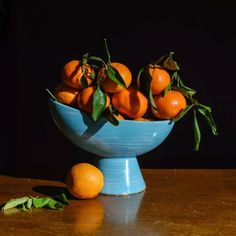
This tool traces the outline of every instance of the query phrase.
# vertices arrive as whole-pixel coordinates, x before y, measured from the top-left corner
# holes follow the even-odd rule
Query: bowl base
[[[102,172],[104,176],[104,186],[100,194],[109,195],[124,196],[141,192],[146,189],[146,185],[140,168],[136,157],[98,157],[97,162],[97,166]]]

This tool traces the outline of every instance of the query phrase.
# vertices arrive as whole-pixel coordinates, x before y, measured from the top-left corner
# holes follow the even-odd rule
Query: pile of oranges
[[[179,74],[180,69],[178,64],[173,58],[173,52],[162,56],[156,60],[149,62],[139,70],[137,75],[134,75],[124,63],[112,61],[105,38],[105,43],[107,55],[107,61],[99,57],[91,55],[88,52],[78,59],[69,60],[61,69],[61,80],[55,88],[53,93],[49,92],[53,99],[69,106],[74,107],[84,112],[89,113],[95,122],[102,116],[115,125],[119,125],[119,120],[125,119],[139,121],[172,120],[176,122],[191,110],[193,110],[193,125],[195,144],[194,149],[198,151],[201,138],[201,134],[197,116],[197,113],[205,119],[214,135],[218,135],[217,127],[212,115],[211,107],[204,105],[194,98],[196,91],[185,85]]]
[[[103,115],[110,121],[115,124],[117,120],[124,119],[146,121],[161,119],[173,119],[179,115],[187,106],[187,101],[184,95],[179,91],[171,88],[171,72],[175,70],[177,65],[171,70],[164,66],[163,61],[156,63],[150,63],[139,71],[141,72],[135,78],[127,65],[119,62],[111,62],[110,59],[106,63],[102,58],[86,55],[77,60],[70,60],[64,65],[61,71],[61,81],[56,87],[54,91],[54,95],[58,101],[70,106],[75,107],[83,111],[91,114],[92,118],[96,121]],[[172,64],[176,62],[172,59],[172,52],[165,57],[164,62],[172,60]]]

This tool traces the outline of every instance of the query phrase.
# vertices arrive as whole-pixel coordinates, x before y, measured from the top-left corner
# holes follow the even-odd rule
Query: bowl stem
[[[104,186],[101,193],[108,195],[125,195],[134,194],[145,190],[146,186],[141,170],[136,157],[98,157],[97,161],[97,165],[99,169],[103,172],[104,178]]]

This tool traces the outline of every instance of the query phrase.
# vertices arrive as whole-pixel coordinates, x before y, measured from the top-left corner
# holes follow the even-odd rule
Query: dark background
[[[234,13],[236,9],[232,1],[183,1],[144,1],[140,3],[133,1],[109,1],[111,2],[70,0],[52,1],[47,0],[35,1],[25,0],[17,1],[10,0],[6,1],[2,0],[0,6],[1,28],[1,145],[0,167],[1,174],[47,178],[64,178],[67,170],[73,163],[84,161],[91,162],[94,156],[76,147],[61,134],[55,126],[49,113],[48,106],[48,95],[44,89],[53,89],[60,80],[60,70],[65,63],[73,58],[79,58],[86,52],[103,57],[105,57],[104,38],[107,38],[113,61],[119,61],[129,66],[135,76],[140,68],[152,60],[171,51],[175,52],[175,58],[181,66],[181,76],[185,83],[198,91],[196,98],[201,102],[212,107],[215,120],[219,129],[219,136],[213,136],[205,122],[201,119],[202,141],[198,152],[193,150],[192,114],[190,114],[178,123],[163,144],[156,149],[138,158],[140,166],[144,168],[236,168],[236,162],[233,153],[235,141],[235,93],[234,84],[236,72],[235,61],[236,43]]]

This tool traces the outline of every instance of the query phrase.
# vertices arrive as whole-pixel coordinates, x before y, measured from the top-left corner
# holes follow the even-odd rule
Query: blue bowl
[[[137,157],[154,149],[164,141],[171,131],[175,123],[169,120],[144,122],[145,121],[120,120],[118,126],[114,126],[103,117],[100,117],[97,123],[93,121],[90,114],[81,111],[75,108],[71,107],[50,99],[49,102],[49,108],[53,119],[56,125],[59,129],[69,140],[82,149],[94,154],[97,156],[97,165],[103,171],[105,181],[102,193],[112,195],[127,195],[143,191],[146,187],[137,161]]]

